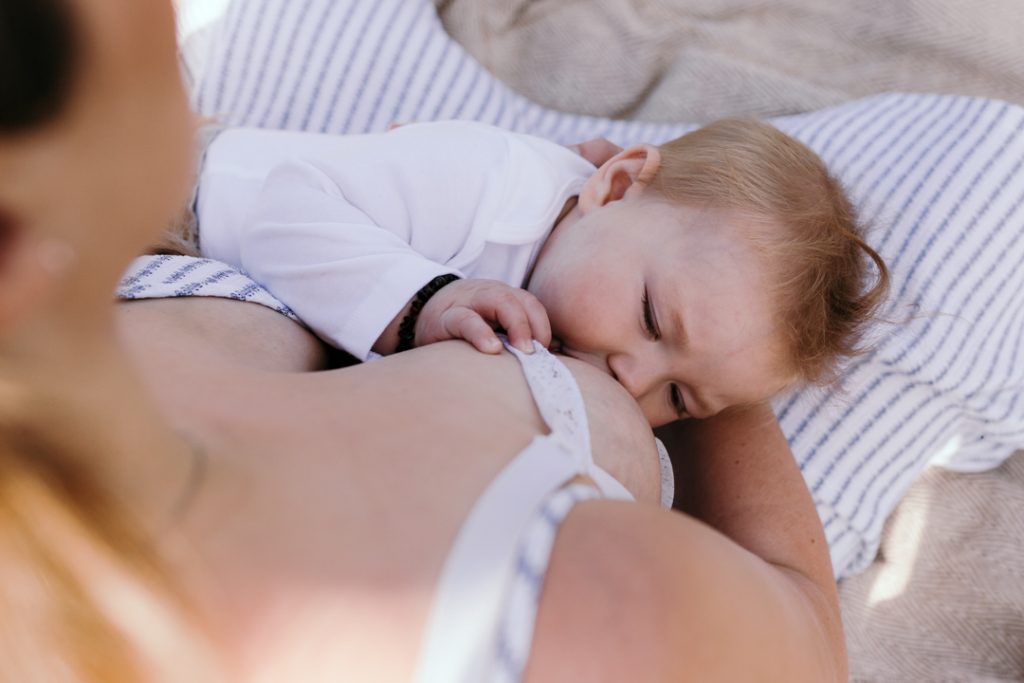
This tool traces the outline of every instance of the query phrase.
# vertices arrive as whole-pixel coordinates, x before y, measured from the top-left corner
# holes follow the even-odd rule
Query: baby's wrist
[[[416,345],[416,332],[421,312],[429,300],[439,291],[447,285],[459,279],[458,275],[449,273],[435,277],[416,293],[410,303],[408,312],[401,321],[398,330],[398,341],[394,352],[399,352],[411,349]]]

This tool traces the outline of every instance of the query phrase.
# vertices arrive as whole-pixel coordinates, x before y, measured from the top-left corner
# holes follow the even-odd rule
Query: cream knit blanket
[[[1024,2],[1020,0],[437,0],[447,30],[496,76],[533,100],[564,111],[653,120],[702,122],[737,113],[768,115],[809,111],[878,92],[898,90],[987,96],[1024,105]]]

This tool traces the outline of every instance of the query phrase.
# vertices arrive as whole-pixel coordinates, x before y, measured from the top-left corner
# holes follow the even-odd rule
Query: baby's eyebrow
[[[688,346],[689,340],[687,333],[687,329],[682,316],[681,308],[676,301],[676,305],[670,306],[669,316],[673,333],[673,337],[677,346],[682,347]]]

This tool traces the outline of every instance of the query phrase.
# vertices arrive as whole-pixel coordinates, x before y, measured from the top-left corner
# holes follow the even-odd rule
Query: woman
[[[459,344],[440,344],[342,371],[320,372],[326,352],[303,328],[269,308],[231,300],[168,299],[111,306],[109,294],[132,256],[153,241],[187,190],[192,125],[176,70],[172,13],[166,0],[37,0],[4,7],[0,45],[14,55],[39,53],[3,75],[14,95],[0,122],[2,418],[0,493],[2,677],[18,680],[199,680],[206,674],[240,680],[432,680],[430,672],[475,653],[431,649],[452,634],[430,630],[445,622],[436,593],[476,507],[519,456],[553,430],[558,438],[568,434],[536,400],[515,356],[487,357]],[[811,499],[777,429],[757,423],[767,412],[720,418],[692,436],[693,457],[686,478],[694,518],[657,508],[657,459],[647,426],[624,391],[601,373],[565,359],[582,393],[586,415],[594,461],[638,500],[634,503],[596,498],[565,503],[540,566],[537,612],[513,622],[526,649],[484,653],[495,661],[476,669],[528,680],[843,680],[846,666],[831,566]],[[486,576],[472,571],[453,587],[455,599]],[[596,474],[583,473],[571,481],[594,494]],[[562,445],[578,453],[586,431]]]

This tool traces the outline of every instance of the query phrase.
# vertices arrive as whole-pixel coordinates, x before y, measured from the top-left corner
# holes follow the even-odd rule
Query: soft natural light
[[[930,509],[930,492],[921,502],[912,506],[904,506],[893,521],[886,544],[899,547],[899,560],[891,563],[882,563],[881,569],[871,588],[867,605],[872,606],[899,596],[907,586],[916,563],[918,552]]]
[[[179,37],[186,37],[214,21],[222,15],[227,5],[230,0],[175,0],[174,4],[177,10],[178,28]]]
[[[937,466],[944,467],[948,465],[959,452],[962,442],[962,438],[959,434],[954,436],[933,455],[929,462],[929,466]]]

